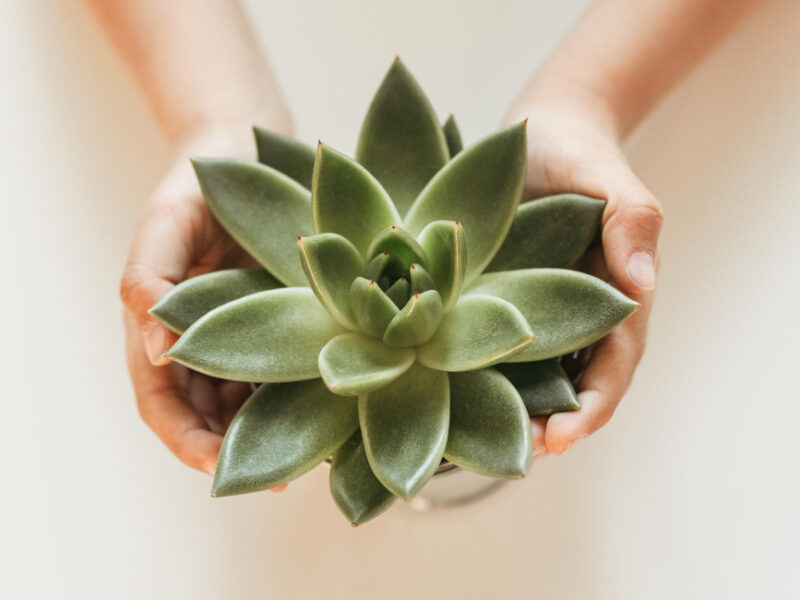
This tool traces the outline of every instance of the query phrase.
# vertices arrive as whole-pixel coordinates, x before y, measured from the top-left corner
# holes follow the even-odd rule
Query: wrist
[[[567,81],[549,82],[533,79],[519,95],[510,108],[504,119],[504,123],[509,124],[526,118],[532,121],[540,120],[570,122],[580,121],[584,125],[592,128],[600,135],[616,145],[621,144],[622,132],[616,111],[605,95],[583,84]]]
[[[206,149],[219,153],[227,149],[235,155],[239,155],[238,149],[244,147],[249,150],[254,148],[252,129],[257,126],[288,136],[292,135],[294,129],[292,119],[288,109],[280,98],[264,100],[253,100],[245,102],[227,102],[219,108],[212,106],[186,114],[179,125],[173,129],[169,137],[171,143],[178,153],[188,149],[196,152]]]

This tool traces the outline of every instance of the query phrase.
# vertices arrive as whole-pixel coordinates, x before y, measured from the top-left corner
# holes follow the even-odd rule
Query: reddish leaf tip
[[[414,264],[412,264],[410,268],[413,270],[416,268]]]
[[[532,334],[531,335],[530,337],[531,341],[535,341],[536,339],[536,335]]]
[[[396,230],[396,226],[394,225],[392,225],[391,228],[392,230]]]
[[[369,283],[369,285],[374,285],[375,281],[373,280],[372,279]]]
[[[417,293],[415,293],[414,296],[415,299],[419,299],[419,294]]]
[[[524,125],[527,125],[528,119],[528,117],[525,117],[522,122],[523,122]]]
[[[318,149],[322,144],[322,142],[319,138],[318,141]]]
[[[455,221],[455,225],[456,227],[460,226],[460,222],[459,221]]]

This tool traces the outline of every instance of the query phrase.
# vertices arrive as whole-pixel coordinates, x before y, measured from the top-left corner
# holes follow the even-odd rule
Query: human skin
[[[170,363],[163,355],[176,338],[147,312],[175,284],[191,276],[221,268],[255,264],[217,224],[205,204],[187,157],[217,155],[254,158],[249,128],[254,123],[290,136],[292,121],[271,71],[236,0],[136,0],[86,0],[134,74],[175,153],[172,165],[143,208],[119,289],[125,309],[128,363],[141,417],[180,460],[192,467],[213,474],[224,431],[249,390],[245,384],[215,380]],[[658,260],[657,242],[662,220],[662,208],[629,168],[620,147],[624,138],[671,87],[734,25],[756,0],[596,0],[535,75],[506,114],[508,124],[528,117],[529,160],[527,193],[530,198],[568,190],[607,199],[601,247],[588,257],[588,270],[613,282],[642,305],[638,312],[596,345],[579,386],[580,410],[533,421],[535,455],[562,452],[607,422],[629,385],[644,348],[647,322],[652,304]]]
[[[506,124],[528,117],[528,147],[527,197],[535,198],[561,192],[576,192],[608,200],[602,221],[602,247],[591,251],[582,267],[612,283],[642,305],[638,311],[600,341],[593,349],[578,386],[580,410],[534,420],[534,455],[559,454],[606,424],[628,388],[645,347],[647,323],[653,303],[659,258],[657,245],[663,219],[662,206],[632,171],[621,150],[623,140],[669,89],[755,5],[758,0],[598,0],[590,6],[541,68],[533,75],[506,115]]]

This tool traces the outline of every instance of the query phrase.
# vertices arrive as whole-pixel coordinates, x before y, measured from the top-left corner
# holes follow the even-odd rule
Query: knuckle
[[[664,213],[661,204],[653,197],[648,195],[638,199],[629,205],[626,209],[629,214],[631,219],[635,221],[645,223],[652,227],[660,229],[664,219]]]
[[[142,265],[133,263],[127,265],[124,270],[120,281],[119,290],[120,298],[124,306],[135,313],[137,313],[139,301],[146,287],[147,277],[147,269]]]

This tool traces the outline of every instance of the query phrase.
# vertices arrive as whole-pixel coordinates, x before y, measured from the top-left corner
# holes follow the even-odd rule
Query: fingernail
[[[214,476],[216,469],[216,460],[206,462],[203,466],[203,471],[204,471],[210,475]]]
[[[169,359],[163,354],[168,350],[167,345],[167,334],[165,329],[159,325],[153,325],[144,332],[144,343],[146,352],[149,359],[153,365],[160,366],[168,363]]]
[[[655,289],[655,269],[653,259],[649,253],[639,251],[632,254],[629,259],[627,267],[627,274],[636,286],[643,290],[649,291]]]

